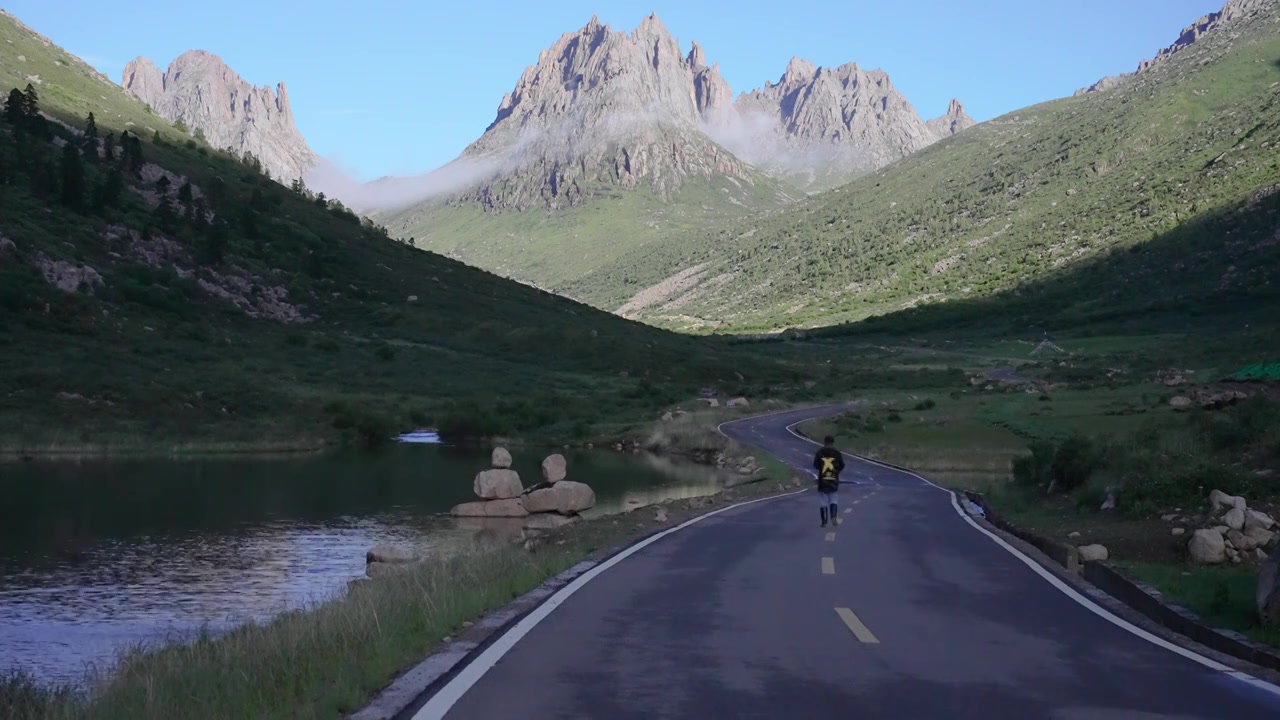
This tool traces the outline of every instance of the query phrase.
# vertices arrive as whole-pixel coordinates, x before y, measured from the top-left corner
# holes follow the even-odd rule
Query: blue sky
[[[941,115],[953,96],[980,122],[1031,104],[1066,95],[1104,75],[1132,71],[1140,60],[1172,42],[1184,26],[1223,5],[1221,0],[815,0],[714,2],[651,0],[525,2],[509,0],[459,2],[226,0],[188,3],[154,0],[104,3],[99,0],[9,0],[6,10],[118,82],[125,63],[139,54],[152,58],[162,69],[183,50],[200,47],[215,53],[254,85],[286,81],[298,125],[314,149],[362,179],[424,172],[451,160],[491,122],[502,97],[543,49],[596,14],[612,28],[629,30],[655,10],[685,50],[697,39],[737,94],[779,78],[793,54],[827,67],[853,61],[867,68],[881,67],[925,118]]]

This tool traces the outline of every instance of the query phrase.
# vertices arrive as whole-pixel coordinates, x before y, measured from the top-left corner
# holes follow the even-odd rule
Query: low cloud
[[[703,129],[711,139],[751,165],[770,171],[785,172],[818,171],[833,164],[854,165],[871,162],[871,158],[863,151],[848,144],[819,141],[805,142],[788,138],[777,117],[765,111],[749,109],[724,108],[703,120]]]
[[[364,183],[354,180],[333,161],[323,158],[303,179],[309,188],[339,199],[345,204],[361,212],[402,208],[436,197],[445,196],[463,191],[501,172],[503,163],[497,159],[461,157],[435,170],[421,175],[406,177],[387,177]]]

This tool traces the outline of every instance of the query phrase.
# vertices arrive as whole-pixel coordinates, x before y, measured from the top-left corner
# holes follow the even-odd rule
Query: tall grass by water
[[[27,675],[13,674],[0,680],[0,717],[18,720],[117,719],[334,717],[355,711],[388,680],[417,661],[465,621],[521,595],[578,560],[587,549],[573,542],[534,554],[509,546],[427,561],[380,579],[356,582],[347,593],[312,607],[288,612],[262,624],[250,624],[223,635],[204,634],[196,639],[155,648],[135,648],[122,654],[117,666],[87,679],[84,689],[41,687]]]

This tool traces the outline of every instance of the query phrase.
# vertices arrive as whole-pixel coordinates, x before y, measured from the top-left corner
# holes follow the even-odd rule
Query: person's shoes
[[[826,508],[821,508],[821,527],[826,527],[828,523],[828,514]]]

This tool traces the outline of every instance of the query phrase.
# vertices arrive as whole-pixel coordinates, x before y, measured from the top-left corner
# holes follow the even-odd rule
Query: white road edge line
[[[955,493],[939,486],[913,472],[896,468],[874,460],[849,453],[843,453],[853,458],[911,476],[949,495],[954,509],[969,525],[986,536],[1025,564],[1054,587],[1073,600],[1095,614],[1138,637],[1208,668],[1222,673],[1280,697],[1280,687],[1237,670],[1159,637],[1117,616],[1081,594],[1033,560],[998,536],[982,527],[966,514],[957,502]],[[806,419],[784,428],[792,435],[813,445],[820,444],[796,432],[794,428]]]
[[[588,571],[555,593],[508,630],[429,699],[427,703],[412,716],[412,720],[438,720],[444,717],[457,701],[522,638],[566,600],[596,576],[658,540],[718,514],[742,507],[798,494],[803,491],[786,493],[742,502],[695,517],[682,524],[658,533],[624,550]]]

